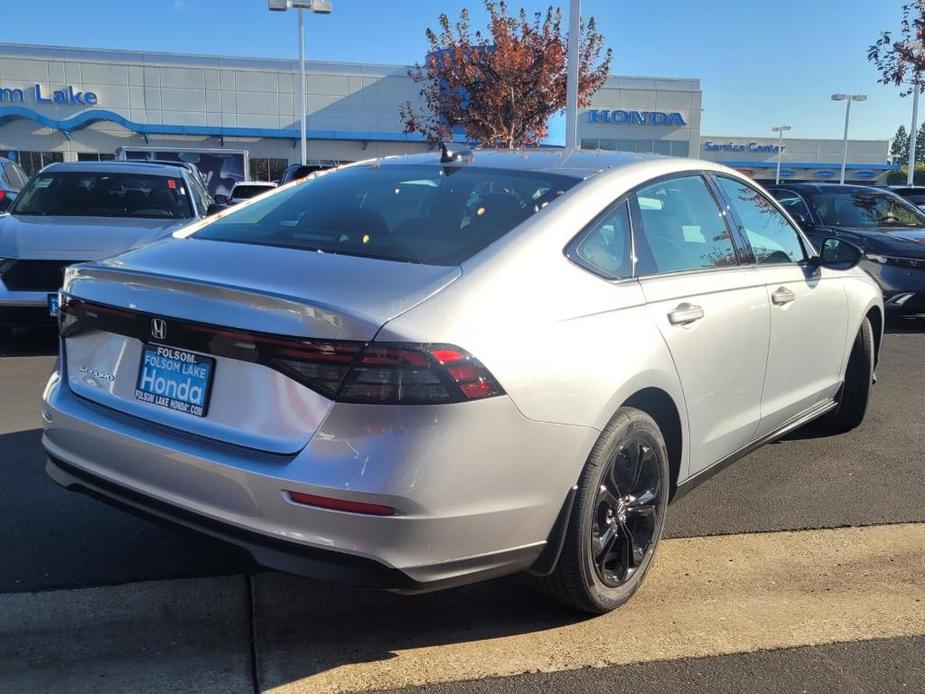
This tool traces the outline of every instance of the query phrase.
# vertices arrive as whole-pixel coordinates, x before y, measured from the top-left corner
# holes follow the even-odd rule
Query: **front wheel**
[[[578,610],[593,613],[609,612],[627,601],[640,585],[651,563],[663,528],[669,490],[668,458],[663,436],[654,420],[641,410],[626,407],[620,409],[602,433],[594,447],[583,470],[560,558],[552,574],[539,580],[543,591],[550,597]]]
[[[869,400],[870,389],[873,381],[875,348],[873,330],[869,319],[865,317],[856,336],[849,359],[843,384],[837,396],[837,406],[827,417],[827,423],[837,432],[846,432],[860,425],[865,416]]]

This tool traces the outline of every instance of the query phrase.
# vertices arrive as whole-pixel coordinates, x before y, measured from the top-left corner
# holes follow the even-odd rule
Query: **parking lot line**
[[[256,625],[259,681],[266,692],[333,692],[370,690],[536,672],[750,652],[771,649],[925,634],[925,524],[894,525],[665,540],[654,569],[634,600],[612,614],[587,620],[532,597],[519,580],[503,580],[448,592],[415,597],[349,592],[278,574],[263,574],[256,577]]]
[[[0,595],[0,692],[148,692],[185,691],[226,693],[253,692],[245,577],[235,577],[141,582],[109,587]]]

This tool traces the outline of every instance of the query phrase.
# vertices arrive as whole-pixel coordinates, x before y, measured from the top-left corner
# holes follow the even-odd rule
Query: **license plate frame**
[[[139,363],[138,375],[135,384],[135,400],[192,416],[203,418],[207,416],[211,399],[211,391],[215,376],[216,362],[215,358],[187,350],[153,343],[143,343]],[[182,386],[184,377],[187,377],[185,393],[189,393],[193,387],[200,388],[202,393],[201,404],[188,398],[177,397]],[[188,365],[194,368],[205,365],[207,369],[204,377],[195,373],[183,372],[188,369],[183,365]],[[160,365],[147,361],[149,353],[156,359],[167,360]],[[156,392],[159,377],[163,378],[164,384],[161,393]],[[173,369],[161,368],[169,363],[179,365]],[[171,377],[165,378],[162,372]]]

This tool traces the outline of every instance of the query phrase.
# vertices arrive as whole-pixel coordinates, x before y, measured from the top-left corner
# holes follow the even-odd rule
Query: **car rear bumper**
[[[116,412],[78,397],[54,374],[45,392],[43,444],[49,456],[48,474],[61,485],[100,497],[123,508],[202,532],[243,547],[260,565],[338,583],[410,592],[426,591],[530,568],[539,556],[597,433],[592,429],[536,423],[523,417],[507,397],[453,406],[416,407],[337,406],[306,448],[293,457],[267,454],[193,436]],[[398,510],[395,516],[373,516],[293,504],[283,490],[391,506]]]

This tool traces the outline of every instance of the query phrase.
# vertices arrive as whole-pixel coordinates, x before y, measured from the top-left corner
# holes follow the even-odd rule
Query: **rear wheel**
[[[593,613],[603,613],[613,610],[629,599],[641,583],[652,561],[663,527],[669,488],[668,459],[663,437],[657,425],[649,415],[634,408],[621,408],[604,430],[591,453],[582,473],[561,556],[552,575],[538,579],[544,592],[550,597],[576,609]]]
[[[846,432],[860,425],[865,417],[874,370],[874,341],[873,330],[869,319],[865,317],[856,336],[849,359],[843,384],[837,397],[837,407],[828,416],[826,421],[835,431]]]

